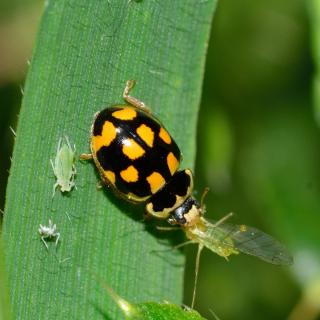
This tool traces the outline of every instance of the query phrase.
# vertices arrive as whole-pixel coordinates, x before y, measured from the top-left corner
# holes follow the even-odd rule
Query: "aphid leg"
[[[55,168],[52,160],[50,158],[50,162],[54,173],[56,176]]]
[[[55,235],[56,237],[55,245],[56,247],[60,238],[60,233],[56,233]]]
[[[88,154],[82,153],[84,154],[81,154],[79,158],[81,159],[79,160],[84,160],[85,161],[90,160],[94,159],[93,158],[92,154]]]
[[[53,187],[53,191],[52,198],[54,198],[56,190],[57,186],[58,188],[58,183],[56,182]]]
[[[53,191],[52,198],[54,198],[55,193],[56,189],[58,186],[59,185],[58,182],[56,182],[53,187]],[[50,162],[55,176],[57,176],[56,173],[54,165],[52,160],[50,158]]]
[[[150,252],[166,252],[175,250],[187,245],[194,243],[192,240],[189,240],[187,241],[172,247],[168,249],[162,250],[153,250]]]
[[[149,113],[151,113],[150,109],[145,105],[145,103],[136,98],[129,95],[129,93],[134,86],[136,82],[135,80],[128,80],[126,84],[126,86],[123,92],[123,99],[129,103],[137,108],[143,109],[145,111]]]
[[[196,259],[195,274],[194,285],[192,301],[191,306],[192,310],[194,307],[195,299],[196,295],[196,291],[197,285],[198,275],[200,262],[200,258],[201,252],[203,248],[203,245],[201,244],[199,244]]]
[[[173,250],[178,249],[184,246],[194,243],[192,240],[189,240],[187,241],[175,246],[172,248]]]
[[[232,217],[234,214],[232,211],[231,213],[230,213],[223,217],[219,220],[212,226],[217,227]]]
[[[45,245],[47,250],[49,250],[48,246],[45,240],[45,237],[43,236],[42,235],[41,239],[44,244]]]

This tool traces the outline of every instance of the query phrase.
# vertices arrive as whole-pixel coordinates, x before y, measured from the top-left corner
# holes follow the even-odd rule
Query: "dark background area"
[[[277,267],[244,255],[231,257],[230,263],[204,249],[201,261],[196,309],[209,319],[213,319],[212,310],[222,319],[316,319],[320,305],[320,258],[319,211],[320,178],[319,166],[320,154],[319,131],[314,115],[312,101],[312,83],[314,70],[312,65],[310,28],[306,3],[300,0],[242,1],[224,0],[219,3],[213,24],[207,59],[198,129],[198,148],[195,172],[196,190],[200,195],[205,185],[212,189],[206,199],[208,218],[218,219],[231,211],[237,213],[232,222],[252,225],[274,236],[286,244],[295,257],[295,265],[289,268]],[[0,209],[4,206],[5,191],[14,137],[9,127],[15,128],[21,102],[23,84],[42,7],[42,1],[30,0],[26,10],[26,1],[4,2],[0,6],[0,132],[1,136],[0,155]],[[190,247],[186,249],[188,256],[185,303],[190,303],[193,285],[194,260],[195,248]]]

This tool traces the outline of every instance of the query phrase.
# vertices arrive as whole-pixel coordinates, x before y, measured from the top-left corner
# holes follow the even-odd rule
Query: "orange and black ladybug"
[[[189,169],[178,171],[182,154],[174,140],[158,119],[154,117],[144,103],[128,94],[134,85],[135,81],[129,80],[122,95],[129,105],[118,105],[107,108],[97,113],[91,129],[91,154],[81,154],[81,159],[93,159],[104,183],[113,187],[120,196],[132,202],[146,202],[146,210],[149,215],[165,219],[169,218],[171,223],[185,224],[192,218],[195,212],[200,210],[200,205],[191,195],[193,188],[193,180],[192,173]],[[193,213],[192,217],[188,213]]]

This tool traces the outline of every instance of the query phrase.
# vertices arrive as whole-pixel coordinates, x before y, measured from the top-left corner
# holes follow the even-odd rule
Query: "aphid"
[[[41,237],[42,242],[43,242],[47,249],[48,249],[48,246],[46,242],[46,239],[49,239],[56,238],[55,243],[56,247],[57,245],[60,237],[60,233],[56,231],[58,230],[55,223],[54,225],[51,219],[49,219],[49,224],[48,226],[44,226],[40,224],[38,231]]]
[[[146,202],[146,213],[155,217],[167,220],[170,224],[179,226],[185,233],[190,242],[199,244],[196,263],[195,282],[196,284],[201,250],[205,247],[227,259],[231,254],[238,254],[240,251],[257,257],[274,264],[283,265],[288,265],[292,264],[292,258],[285,247],[272,237],[256,229],[242,225],[238,226],[224,223],[230,214],[216,223],[209,223],[203,216],[205,209],[203,201],[207,191],[204,192],[200,203],[192,196],[193,186],[193,176],[190,169],[178,170],[181,158],[180,150],[174,140],[158,119],[153,116],[147,106],[141,101],[129,95],[130,90],[134,87],[135,81],[129,79],[123,93],[123,98],[130,105],[117,105],[103,110],[95,115],[94,121],[91,129],[91,154],[82,154],[80,158],[84,160],[93,159],[104,183],[111,186],[122,198],[134,202]],[[195,284],[192,308],[194,304],[196,286]]]
[[[56,157],[55,156],[54,162],[50,160],[54,174],[56,177],[56,182],[53,187],[53,197],[56,189],[59,185],[61,192],[70,192],[75,185],[74,179],[75,179],[76,170],[74,162],[75,160],[75,144],[72,149],[72,147],[69,141],[67,135],[64,142],[62,137],[59,139]]]

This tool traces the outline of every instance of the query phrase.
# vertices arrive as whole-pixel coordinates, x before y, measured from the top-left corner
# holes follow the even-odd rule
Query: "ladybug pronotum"
[[[187,169],[179,171],[181,156],[179,148],[174,140],[158,119],[153,116],[147,106],[141,101],[128,94],[135,84],[135,80],[128,80],[123,93],[124,100],[130,104],[126,105],[117,105],[104,109],[96,114],[91,129],[91,154],[82,154],[80,158],[84,160],[93,159],[99,171],[103,182],[113,188],[117,194],[129,201],[137,203],[146,202],[146,213],[158,218],[167,219],[169,223],[187,226],[196,222],[201,214],[201,206],[191,195],[193,188],[193,179],[191,170]]]

